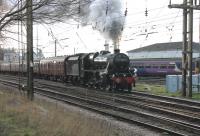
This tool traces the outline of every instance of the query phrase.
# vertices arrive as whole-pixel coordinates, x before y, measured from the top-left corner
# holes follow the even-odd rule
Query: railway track
[[[181,134],[181,133],[170,130],[150,124],[140,121],[130,119],[127,115],[125,116],[121,114],[120,113],[118,108],[111,105],[105,103],[87,99],[82,98],[75,96],[54,91],[47,89],[37,88],[33,88],[36,90],[35,93],[47,97],[64,102],[72,105],[76,106],[92,111],[99,113],[103,115],[109,116],[117,119],[118,120],[126,122],[135,124],[146,127],[155,131],[162,133],[166,133],[172,135],[176,135],[183,136],[186,134]],[[14,82],[10,81],[9,82],[3,81],[2,80],[0,81],[5,83],[3,84],[10,85],[12,84],[13,87],[16,87],[18,84]],[[118,112],[115,112],[116,111]],[[117,113],[119,114],[116,114]]]
[[[180,100],[176,103],[177,99],[176,101],[173,97],[173,101],[171,102],[172,97],[167,101],[162,99],[162,97],[154,98],[155,96],[150,97],[149,94],[136,93],[128,94],[120,94],[104,92],[94,91],[94,89],[87,89],[79,87],[73,87],[69,85],[67,87],[57,83],[54,86],[53,84],[46,86],[50,82],[45,83],[39,82],[34,83],[39,87],[35,88],[39,94],[75,105],[84,108],[94,111],[98,112],[105,115],[111,116],[119,120],[122,120],[131,123],[136,124],[150,128],[160,132],[166,132],[171,135],[196,135],[200,134],[200,125],[199,118],[200,118],[198,113],[200,113],[198,102],[189,101],[188,105],[183,99],[180,101]],[[188,107],[180,111],[180,108],[178,113],[176,110],[168,109],[171,107],[180,107],[180,103],[184,101],[186,104],[181,106],[183,107]],[[192,117],[188,115],[192,113],[196,114]],[[192,103],[197,103],[196,106],[191,106]],[[191,111],[189,110],[191,107]],[[167,97],[164,98],[167,99]]]
[[[188,116],[194,112],[191,112],[187,111],[189,115],[183,115],[186,113],[185,111],[181,113],[173,112],[170,110],[166,110],[166,108],[158,108],[158,105],[154,107],[152,105],[148,104],[148,105],[144,103],[140,102],[134,102],[129,100],[123,99],[122,99],[121,95],[117,94],[112,94],[108,96],[108,94],[107,93],[101,94],[100,95],[93,91],[94,92],[88,90],[87,94],[76,90],[70,89],[72,94],[77,96],[82,97],[85,95],[85,99],[100,100],[103,102],[107,101],[105,102],[112,104],[114,103],[116,107],[120,108],[118,107],[123,108],[129,109],[132,111],[125,111],[127,112],[131,112],[129,113],[139,115],[143,117],[158,119],[162,119],[165,118],[163,121],[166,122],[166,118],[169,122],[169,125],[171,122],[175,122],[179,124],[185,125],[187,125],[199,129],[200,129],[200,125],[199,127],[200,122],[199,117],[200,117],[198,113],[200,113],[200,108],[198,107],[195,108],[195,109],[197,113],[195,114],[199,116],[198,117]],[[154,111],[154,113],[153,114],[141,109],[141,108],[144,109],[152,111],[150,112]],[[51,86],[51,87],[48,88],[56,89],[55,88]],[[164,116],[164,114],[167,115],[171,115],[169,116]],[[198,130],[194,129],[193,131],[197,131]],[[155,113],[157,112],[161,113],[159,114]],[[59,88],[56,85],[57,89]],[[141,112],[136,112],[136,111],[140,111]],[[60,91],[63,93],[65,92]],[[62,87],[61,87],[62,89],[64,88]],[[178,117],[178,121],[177,119]]]

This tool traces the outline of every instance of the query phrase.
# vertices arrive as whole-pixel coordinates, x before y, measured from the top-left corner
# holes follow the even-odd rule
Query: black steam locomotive
[[[66,82],[70,82],[74,84],[82,84],[87,86],[91,86],[97,88],[112,90],[126,90],[131,91],[134,84],[135,86],[135,80],[132,74],[129,70],[129,65],[130,61],[128,56],[124,54],[119,52],[112,54],[107,51],[101,51],[100,53],[96,52],[97,53],[81,53],[69,56],[58,57],[42,59],[34,62],[34,75],[38,77],[47,79],[56,80],[61,80]],[[6,72],[18,74],[20,69],[26,70],[26,65],[22,65],[18,63],[14,62],[0,63],[0,71],[4,73]],[[27,72],[23,71],[25,73]]]

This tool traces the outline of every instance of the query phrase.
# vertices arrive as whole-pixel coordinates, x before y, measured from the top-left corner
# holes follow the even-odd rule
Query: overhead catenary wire
[[[163,6],[159,8],[150,9],[148,10],[149,12],[152,11],[152,12],[157,10],[157,9],[161,10],[159,9],[164,9],[162,8],[167,6]],[[125,30],[126,28],[126,27],[133,26],[131,27],[135,28],[138,26],[135,27],[135,23],[131,24],[132,23],[128,24],[124,24],[126,25]],[[158,20],[156,20],[157,19],[159,18],[155,18],[155,21],[155,22],[152,23],[159,23],[161,21],[162,21],[163,18],[160,19],[160,21]],[[127,15],[130,16],[135,15],[132,13],[133,14],[130,13]],[[138,23],[141,23],[141,24],[137,24],[139,25],[143,25],[143,21],[142,23],[141,22]],[[163,28],[166,27],[164,23],[163,25]],[[61,32],[60,34],[62,34]],[[138,11],[138,13],[139,13],[139,12]],[[142,13],[142,12],[141,11],[141,13]],[[176,22],[175,23],[176,25]],[[75,25],[76,25],[76,24],[75,23]],[[64,32],[63,31],[63,33],[64,33]],[[57,34],[56,35],[57,37]]]
[[[154,11],[159,9],[159,10],[164,8],[162,7],[167,7],[167,5],[164,6],[152,9],[147,10],[150,12],[150,11]],[[157,21],[161,21],[170,19],[171,18],[162,19],[158,20],[159,17],[155,18],[158,19],[153,22]],[[126,27],[133,26],[131,27],[135,26],[135,25],[135,22],[133,25],[129,23],[130,24],[126,24],[125,23]],[[136,14],[132,13],[133,14],[129,13],[128,16],[129,16],[137,14],[137,13],[134,13]],[[142,25],[144,23],[139,23],[137,24],[136,25]],[[142,13],[143,12],[138,12],[138,13]],[[78,25],[76,24],[71,24],[74,25]],[[171,15],[171,14],[170,13],[170,15]]]

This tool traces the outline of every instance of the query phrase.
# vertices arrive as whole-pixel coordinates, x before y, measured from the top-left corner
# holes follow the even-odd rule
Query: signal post
[[[171,0],[170,1],[169,8],[176,8],[183,9],[183,43],[182,62],[182,96],[184,97],[186,96],[190,98],[192,97],[192,61],[193,55],[192,57],[193,50],[192,46],[193,40],[193,10],[200,10],[200,7],[199,2],[197,5],[197,0],[193,1],[194,0],[183,0],[183,4],[171,4]]]

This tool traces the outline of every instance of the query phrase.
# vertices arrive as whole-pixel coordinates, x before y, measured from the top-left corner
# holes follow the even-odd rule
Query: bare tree
[[[88,0],[34,0],[33,3],[33,12],[34,22],[41,23],[49,23],[62,22],[66,20],[66,19],[73,18],[76,20],[76,19],[79,15],[80,11],[80,7],[88,4],[92,1]],[[4,8],[0,14],[0,33],[5,27],[6,26],[11,25],[17,21],[20,20],[25,20],[26,16],[25,12],[27,7],[26,2],[26,0],[7,0],[2,2]]]
[[[94,30],[98,30],[106,39],[110,39],[116,44],[120,39],[123,29],[124,22],[127,11],[122,12],[122,4],[121,0],[106,0],[108,1],[102,0],[33,0],[33,19],[34,23],[52,24],[58,22],[66,22],[67,19],[72,19],[76,21],[79,21],[81,25],[85,25],[92,24]],[[2,32],[8,31],[5,26],[15,25],[17,21],[21,21],[26,20],[26,14],[25,14],[27,6],[26,4],[26,0],[2,0],[3,4],[7,5],[3,12],[0,12],[0,33],[2,36]]]

